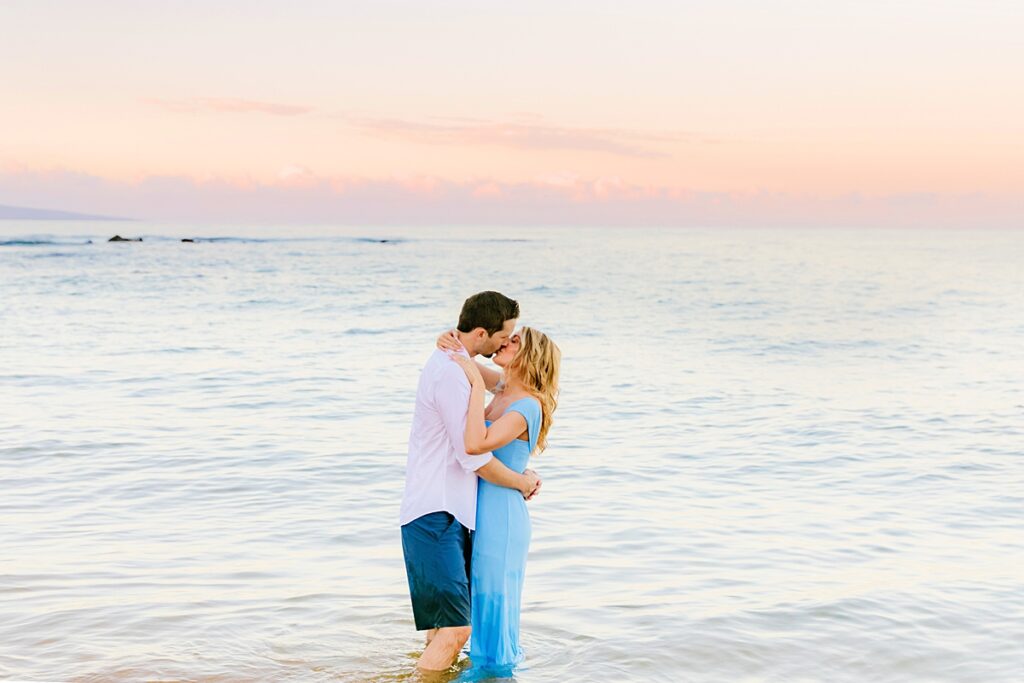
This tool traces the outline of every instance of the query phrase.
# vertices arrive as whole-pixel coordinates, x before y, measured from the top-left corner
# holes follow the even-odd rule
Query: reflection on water
[[[521,618],[526,660],[515,681],[1009,681],[1019,679],[1024,625],[1024,476],[1022,248],[1018,233],[854,231],[350,231],[316,239],[219,240],[182,245],[174,228],[154,227],[142,244],[105,244],[103,224],[69,224],[56,240],[8,231],[0,251],[0,542],[0,676],[27,680],[420,681],[413,669],[422,643],[412,624],[396,523],[416,376],[438,332],[451,324],[465,295],[495,287],[521,300],[525,322],[552,334],[564,351],[563,392],[549,450],[535,460],[546,486],[530,507],[534,529]],[[472,677],[465,665],[440,680]]]

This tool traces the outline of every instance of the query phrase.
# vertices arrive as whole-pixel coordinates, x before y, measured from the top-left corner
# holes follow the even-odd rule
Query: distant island
[[[0,220],[91,220],[124,221],[133,220],[127,218],[77,213],[64,211],[0,205]]]

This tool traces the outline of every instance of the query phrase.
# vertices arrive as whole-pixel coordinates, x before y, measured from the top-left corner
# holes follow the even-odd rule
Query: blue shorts
[[[423,630],[446,627],[469,626],[471,622],[470,582],[471,534],[451,513],[441,511],[424,515],[401,527],[403,549],[416,629]]]

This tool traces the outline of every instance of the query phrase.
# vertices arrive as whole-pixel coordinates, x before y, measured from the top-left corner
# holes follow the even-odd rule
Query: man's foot
[[[450,668],[471,634],[471,627],[467,626],[460,627],[446,627],[437,629],[417,664],[417,668],[426,671],[444,671]]]

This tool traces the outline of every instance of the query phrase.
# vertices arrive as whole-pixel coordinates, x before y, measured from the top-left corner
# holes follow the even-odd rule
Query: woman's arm
[[[506,414],[488,428],[484,416],[484,382],[476,364],[464,356],[455,355],[451,358],[458,363],[466,373],[470,381],[471,387],[464,439],[464,447],[467,454],[478,455],[492,450],[509,443],[527,429],[526,419],[519,413],[514,411]],[[509,469],[498,458],[494,458],[475,471],[477,475],[496,485],[519,490],[526,500],[531,500],[539,492],[542,482],[538,474],[529,468],[521,474]]]
[[[456,355],[452,358],[465,370],[471,384],[471,390],[464,437],[466,452],[471,455],[486,453],[509,443],[528,429],[525,417],[518,412],[510,411],[487,427],[484,416],[484,380],[475,363],[465,357]]]
[[[478,362],[474,362],[480,372],[485,384],[486,391],[494,392],[501,378],[501,373]]]
[[[463,347],[456,334],[456,330],[452,329],[443,333],[438,337],[437,344],[438,348],[445,351],[461,351]],[[484,380],[486,389],[493,392],[501,378],[501,373],[478,362],[475,363]]]
[[[467,418],[465,437],[465,446],[467,454],[474,455],[490,452],[509,443],[527,430],[527,423],[525,417],[520,413],[513,411],[506,413],[487,428],[484,417],[484,389],[482,380],[473,386],[470,399],[470,406]]]

